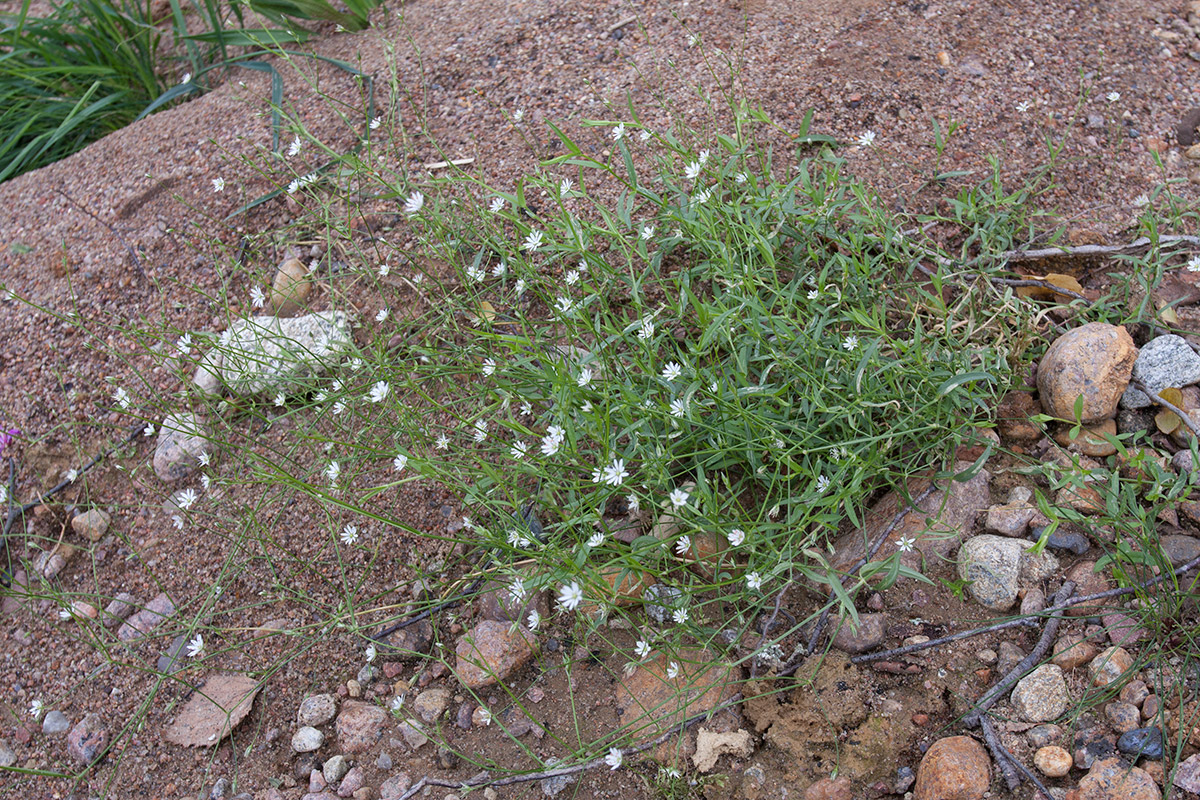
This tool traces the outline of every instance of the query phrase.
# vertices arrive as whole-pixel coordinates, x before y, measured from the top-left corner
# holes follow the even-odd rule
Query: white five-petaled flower
[[[688,404],[687,400],[684,398],[676,398],[671,401],[669,410],[671,417],[682,418],[687,415]]]
[[[612,139],[615,141],[619,141],[623,139],[626,133],[626,129],[623,121],[613,128],[611,132]]]
[[[341,469],[339,464],[337,461],[333,461],[325,468],[325,474],[331,484],[336,484],[339,477]]]
[[[535,608],[529,612],[527,619],[527,627],[532,631],[538,630],[541,622],[541,615]]]
[[[177,515],[173,515],[172,520],[173,526],[177,529],[182,530],[184,526],[184,522],[181,516]]]
[[[481,707],[478,710],[480,720],[484,726],[490,726],[493,717],[490,711],[486,708]]]
[[[401,453],[396,455],[392,462],[395,471],[400,472],[406,468],[408,461],[408,455]]]
[[[612,747],[604,759],[606,764],[610,766],[610,771],[618,769],[621,765],[623,760],[623,756],[620,749]]]
[[[575,381],[580,388],[588,386],[591,382],[593,378],[593,373],[590,367],[584,367]]]
[[[646,142],[651,138],[652,134],[648,129],[642,129],[639,133],[639,137],[642,142]]]
[[[710,190],[706,188],[695,193],[691,198],[693,204],[698,206],[704,204],[711,198],[711,194]]]
[[[516,460],[521,460],[528,454],[528,444],[523,441],[517,441],[511,446],[509,451],[511,456]]]
[[[114,392],[114,401],[123,409],[128,409],[131,403],[131,399],[129,394],[126,389],[122,387],[118,387]]]
[[[647,340],[651,338],[655,331],[655,325],[652,318],[648,316],[642,318],[638,334],[638,337],[643,340]]]
[[[203,637],[201,633],[197,633],[188,643],[187,648],[187,655],[191,658],[198,658],[203,655],[205,644]]]
[[[569,270],[565,275],[564,279],[566,284],[569,286],[574,285],[579,281],[580,275],[579,270]]]
[[[1140,208],[1149,205],[1150,201],[1149,196],[1143,193],[1136,197],[1133,201],[1133,205]]]
[[[807,298],[810,300],[814,300],[818,299],[820,295],[820,291],[816,289],[811,289],[807,294]]]
[[[576,581],[569,584],[562,586],[557,598],[560,605],[569,611],[574,611],[583,600],[583,593],[581,588]]]
[[[872,131],[868,130],[860,135],[857,144],[862,147],[869,147],[875,142],[876,134]]]
[[[674,548],[677,555],[681,556],[686,556],[691,547],[691,540],[689,535],[682,535],[677,541]]]
[[[201,484],[204,490],[208,490],[210,489],[212,478],[207,474],[202,474],[200,478]]]
[[[661,373],[661,377],[665,380],[669,382],[673,381],[682,375],[682,367],[677,363],[672,361],[665,365]]]
[[[692,161],[685,168],[685,178],[689,180],[695,180],[700,174],[702,170],[702,164],[696,161]]]
[[[419,191],[413,191],[408,197],[405,202],[403,208],[404,213],[411,217],[419,213],[424,205],[424,195]]]
[[[530,253],[535,252],[542,243],[544,234],[539,230],[531,230],[524,240],[523,245],[523,249]]]
[[[198,500],[199,496],[197,492],[192,488],[188,488],[179,492],[176,496],[176,505],[183,510],[188,510]]]
[[[391,311],[385,307],[379,310],[376,315],[374,319],[378,322],[384,322],[388,317]]]
[[[212,181],[211,181],[214,193],[218,193],[223,191],[225,187],[225,181],[223,177],[212,178]]]
[[[377,657],[378,653],[376,645],[372,644],[367,646],[364,653],[365,660],[369,663],[373,662]]]
[[[387,382],[381,380],[374,384],[370,391],[368,400],[373,403],[380,403],[386,398],[390,391],[390,387]]]
[[[560,182],[559,191],[561,197],[566,197],[571,192],[573,185],[570,178],[565,178]]]
[[[1028,100],[1023,100],[1015,105],[1015,109],[1020,113],[1024,113],[1028,111],[1033,105],[1032,101]]]
[[[498,213],[504,209],[505,201],[502,197],[496,196],[490,202],[489,207],[490,213]]]
[[[156,432],[155,426],[151,423],[152,424],[147,424],[143,431],[143,435],[148,438],[153,437]]]
[[[345,525],[341,534],[341,539],[342,543],[348,546],[356,543],[359,538],[359,533],[357,527],[351,524]]]
[[[648,658],[651,652],[651,648],[648,642],[644,640],[639,640],[636,644],[635,649],[635,653],[640,659],[644,659]]]
[[[35,720],[39,720],[45,711],[45,703],[40,699],[34,699],[31,703],[27,713],[31,717]]]
[[[597,531],[590,536],[586,543],[589,548],[593,548],[601,546],[605,539],[605,534],[601,531]]]
[[[559,296],[554,303],[556,309],[562,314],[568,315],[574,312],[575,305],[571,298],[564,296]]]
[[[829,478],[824,475],[818,475],[815,485],[816,492],[819,494],[824,494],[828,489],[831,483]]]
[[[641,235],[641,239],[647,241],[651,239],[654,234],[655,230],[655,226],[651,225],[645,225],[642,230]]]
[[[524,109],[518,108],[520,109],[516,109],[513,115],[515,121],[519,122],[523,120],[525,113]]]
[[[747,173],[743,172],[738,172],[735,176],[735,182],[739,184],[743,184],[748,181],[748,177]]]
[[[504,276],[507,272],[508,266],[506,262],[502,258],[492,269],[492,273],[493,277],[500,278]]]
[[[700,150],[697,161],[703,167],[708,161],[710,156],[710,152],[708,149]]]
[[[894,541],[895,542],[898,552],[903,553],[909,552],[914,549],[916,541],[914,537],[902,537]]]
[[[1200,272],[1200,255],[1192,257],[1186,264],[1186,270],[1193,272]]]
[[[620,486],[629,475],[625,467],[625,461],[622,459],[614,458],[610,464],[603,469],[600,482],[615,487]]]
[[[286,399],[284,394],[282,391],[277,393],[273,399],[273,404],[278,407],[281,407],[285,405]]]
[[[761,588],[763,581],[761,575],[756,571],[752,571],[746,577],[747,587],[753,590],[757,590]]]
[[[553,425],[549,427],[547,434],[543,437],[540,448],[544,455],[549,456],[556,454],[565,438],[565,431],[561,426]]]
[[[522,279],[518,279],[514,285],[514,292],[518,297],[524,294],[527,286],[525,279],[521,278]]]
[[[626,502],[629,512],[634,513],[638,512],[640,509],[640,500],[635,494],[626,495]]]
[[[185,72],[180,83],[183,85],[188,84],[192,78],[192,74],[189,72]]]
[[[678,663],[672,660],[668,665],[666,672],[666,679],[673,680],[679,675],[680,667]]]
[[[447,450],[449,446],[449,438],[444,434],[440,434],[435,441],[434,445],[435,449],[442,450]]]
[[[260,308],[264,307],[266,300],[265,294],[260,286],[254,286],[250,291],[250,295],[252,306],[255,308]]]
[[[381,277],[385,277],[389,275],[390,271],[390,265],[386,262],[381,264],[378,268],[378,275]]]
[[[205,451],[200,453],[198,460],[201,466],[208,466],[211,461],[211,457],[209,453]]]
[[[681,488],[673,489],[668,497],[673,507],[678,509],[686,505],[689,498],[689,493],[685,490]]]
[[[405,700],[405,695],[397,695],[390,701],[389,706],[393,712],[399,712],[403,707]]]
[[[288,151],[288,156],[293,157],[299,154],[302,148],[302,142],[299,136],[296,135],[290,145]]]
[[[727,538],[731,546],[736,547],[741,545],[745,539],[745,531],[735,528],[728,533]]]
[[[370,121],[369,126],[369,130],[375,130],[379,128],[382,123],[382,119],[380,116],[376,116]]]
[[[496,367],[496,361],[492,358],[486,358],[483,362],[481,371],[484,376],[490,376],[494,374]]]
[[[859,342],[858,337],[854,335],[849,335],[842,343],[842,348],[848,351],[853,351],[858,348]]]
[[[468,277],[475,282],[480,282],[484,280],[486,276],[485,270],[478,266],[473,265],[467,268],[466,272]]]
[[[1118,91],[1111,91],[1106,95],[1106,99],[1110,102],[1115,102],[1121,99],[1121,95]]]

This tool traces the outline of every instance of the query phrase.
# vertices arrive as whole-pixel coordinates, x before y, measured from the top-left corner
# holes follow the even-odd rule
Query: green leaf
[[[939,387],[937,391],[937,396],[942,397],[947,395],[954,389],[966,383],[974,381],[982,381],[988,383],[994,382],[994,378],[991,374],[984,372],[970,372],[956,375],[943,382]]]

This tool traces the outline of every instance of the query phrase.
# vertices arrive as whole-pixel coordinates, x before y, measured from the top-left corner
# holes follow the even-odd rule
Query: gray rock
[[[1057,743],[1063,738],[1063,731],[1059,726],[1052,724],[1039,725],[1029,730],[1026,734],[1031,746],[1035,749],[1039,749],[1043,747]]]
[[[329,694],[318,694],[306,698],[301,702],[297,715],[297,719],[300,725],[313,727],[325,724],[335,717],[336,711],[336,702],[333,696]]]
[[[1191,756],[1178,765],[1174,773],[1173,782],[1174,786],[1185,791],[1200,794],[1200,753]]]
[[[1122,733],[1117,742],[1117,747],[1119,751],[1135,758],[1142,757],[1153,760],[1161,760],[1164,755],[1164,744],[1162,732],[1159,728],[1138,728]]]
[[[90,765],[103,755],[109,746],[110,735],[100,716],[94,713],[87,715],[71,729],[67,737],[68,753],[76,762],[82,765]]]
[[[393,765],[393,759],[387,752],[383,752],[379,756],[376,761],[377,768],[385,771],[390,769]]]
[[[139,605],[137,598],[127,592],[121,592],[104,608],[103,623],[106,627],[114,627],[122,623],[133,611],[135,607]]]
[[[338,787],[337,792],[338,797],[343,798],[351,797],[362,788],[365,782],[365,777],[364,772],[361,766],[353,766],[348,772],[342,780]]]
[[[58,735],[66,733],[71,727],[70,720],[60,710],[53,710],[47,713],[43,721],[42,728],[43,733],[49,735]]]
[[[1131,703],[1117,702],[1107,703],[1104,709],[1104,715],[1111,728],[1117,733],[1122,735],[1137,729],[1141,721],[1140,709]]]
[[[399,726],[400,732],[404,740],[412,750],[416,751],[429,742],[429,738],[415,722],[402,722]]]
[[[1172,334],[1157,337],[1142,347],[1133,366],[1132,381],[1144,383],[1153,393],[1171,387],[1180,388],[1200,382],[1200,358],[1182,337]],[[1151,398],[1131,385],[1124,393],[1121,399],[1121,406],[1128,408],[1143,408],[1153,404]]]
[[[1030,503],[1033,494],[1027,487],[1017,486],[1010,491],[1007,504],[989,507],[985,520],[985,532],[1011,537],[1018,537],[1023,535],[1038,512],[1037,508]]]
[[[429,689],[420,693],[413,702],[413,709],[424,722],[433,723],[445,712],[448,706],[451,693],[446,689]]]
[[[664,623],[682,603],[683,593],[680,589],[662,584],[655,584],[648,587],[643,594],[643,604],[646,612],[655,622]]]
[[[261,316],[237,321],[223,334],[221,343],[224,353],[221,369],[221,380],[236,395],[252,395],[278,389],[295,390],[296,383],[323,371],[352,345],[348,314],[338,311],[327,311],[289,319]]]
[[[1170,463],[1177,473],[1191,473],[1196,471],[1196,464],[1194,459],[1190,450],[1181,450],[1172,457]]]
[[[845,652],[853,654],[859,654],[875,648],[882,644],[885,639],[888,620],[888,616],[883,613],[859,614],[859,626],[854,629],[852,620],[848,618],[843,621],[833,640],[833,646]]]
[[[1160,543],[1162,551],[1173,567],[1178,567],[1200,555],[1200,539],[1185,535],[1168,535],[1162,537]]]
[[[383,737],[383,729],[388,717],[387,712],[379,706],[359,701],[346,701],[337,717],[336,726],[339,747],[343,753],[354,754],[365,752]]]
[[[324,742],[324,734],[315,728],[308,726],[303,726],[293,736],[291,742],[292,750],[297,753],[306,753],[315,751],[321,747]]]
[[[210,792],[210,800],[223,800],[227,795],[231,784],[227,778],[221,777],[215,782]]]
[[[329,785],[336,786],[350,770],[347,760],[343,755],[334,755],[325,761],[322,767],[321,774],[325,781]]]
[[[5,740],[0,740],[0,768],[5,768],[13,766],[17,760],[17,755]]]
[[[174,615],[175,607],[169,597],[164,593],[155,597],[143,608],[132,615],[122,624],[117,633],[118,639],[123,642],[132,642],[140,639],[148,635],[160,624]]]
[[[72,528],[75,533],[93,542],[99,541],[104,535],[111,521],[111,516],[101,509],[93,508],[76,515],[71,521]]]
[[[158,670],[166,674],[172,674],[185,666],[185,653],[187,648],[188,638],[186,634],[181,634],[175,637],[165,653],[158,658],[157,663]]]
[[[222,391],[222,384],[220,376],[224,358],[224,352],[218,347],[209,350],[201,359],[194,374],[192,382],[196,392],[203,398],[218,398]]]
[[[958,573],[960,578],[969,582],[968,591],[982,606],[995,611],[1007,611],[1015,603],[1020,586],[1034,584],[1048,577],[1058,569],[1058,560],[1046,551],[1036,556],[1027,551],[1033,546],[1033,542],[992,535],[980,535],[964,542],[958,553]]]
[[[153,458],[154,471],[162,481],[175,482],[193,473],[197,467],[202,454],[211,453],[214,448],[211,438],[211,433],[200,417],[191,411],[167,416],[161,424]]]
[[[552,797],[556,796],[569,786],[575,782],[576,778],[572,773],[565,775],[559,775],[541,780],[540,786],[545,797]],[[558,759],[552,758],[545,763],[548,770],[554,769],[561,763]]]
[[[1066,711],[1069,703],[1069,697],[1062,670],[1054,664],[1043,664],[1020,680],[1012,691],[1011,702],[1019,717],[1027,722],[1047,722],[1056,718]]]
[[[997,670],[999,674],[1004,675],[1010,672],[1027,654],[1015,644],[1009,641],[1002,641],[998,648]]]
[[[399,773],[388,778],[382,783],[379,790],[380,796],[380,800],[396,800],[408,790],[412,784],[411,778],[405,773]]]

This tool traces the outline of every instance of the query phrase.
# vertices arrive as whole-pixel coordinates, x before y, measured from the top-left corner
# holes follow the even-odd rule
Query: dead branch
[[[1184,410],[1166,400],[1159,394],[1153,392],[1143,383],[1139,381],[1133,381],[1132,384],[1155,402],[1159,403],[1173,412],[1180,418],[1197,437],[1200,437],[1200,429],[1197,425]]]
[[[999,253],[998,258],[1005,261],[1021,261],[1036,260],[1061,256],[1076,256],[1080,257],[1097,256],[1109,256],[1133,252],[1154,244],[1149,237],[1142,237],[1129,243],[1118,245],[1082,245],[1074,247],[1051,247],[1034,250],[1012,250]],[[1158,237],[1158,245],[1186,244],[1200,248],[1200,236],[1178,235],[1166,235]]]
[[[1090,306],[1093,302],[1083,295],[1072,290],[1057,286],[1049,281],[1029,278],[1023,279],[1009,279],[994,277],[989,280],[994,284],[1017,287],[1037,287],[1078,300],[1082,300]]]
[[[1015,794],[1021,783],[1020,777],[1014,767],[1015,761],[1000,742],[996,733],[994,726],[989,717],[985,716],[981,719],[982,729],[986,743],[998,768],[1001,772],[1011,794]]]

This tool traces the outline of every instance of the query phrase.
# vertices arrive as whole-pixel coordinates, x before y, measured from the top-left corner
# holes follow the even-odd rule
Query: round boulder
[[[1129,384],[1138,352],[1128,331],[1122,326],[1093,322],[1067,332],[1054,341],[1043,357],[1038,367],[1037,382],[1041,404],[1045,412],[1051,416],[1068,421],[1074,421],[1076,400],[1082,396],[1081,422],[1088,424],[1115,417],[1119,400]]]
[[[988,790],[990,782],[990,761],[985,748],[970,736],[955,736],[938,740],[931,746],[922,759],[918,768],[915,789],[915,800],[981,800]]]

